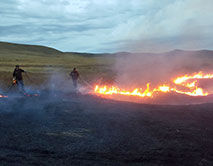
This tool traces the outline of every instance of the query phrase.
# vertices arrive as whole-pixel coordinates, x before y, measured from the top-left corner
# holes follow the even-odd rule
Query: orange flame
[[[9,96],[0,95],[0,98],[7,98]]]
[[[213,74],[205,74],[205,75],[201,72],[200,72],[193,75],[187,75],[178,77],[173,80],[173,84],[175,84],[183,87],[189,90],[185,91],[179,90],[177,88],[170,85],[161,85],[157,87],[159,88],[155,88],[151,90],[150,91],[149,85],[151,84],[147,83],[147,88],[143,91],[144,90],[140,88],[136,88],[132,90],[119,89],[121,88],[114,86],[109,87],[111,86],[103,85],[105,86],[96,85],[94,89],[94,93],[98,95],[122,95],[129,96],[148,97],[153,97],[156,92],[161,92],[165,93],[174,92],[191,96],[205,96],[210,95],[206,92],[204,92],[204,90],[196,85],[197,81],[203,79],[211,79],[213,78]]]
[[[144,97],[146,96],[150,97],[152,96],[152,92],[149,91],[149,84],[148,82],[147,87],[145,91],[141,91],[143,90],[141,89],[136,88],[132,91],[121,90],[120,88],[114,86],[110,87],[104,86],[101,87],[97,85],[95,87],[95,91],[94,89],[95,93],[97,93],[106,95],[119,94],[119,95],[134,96]]]

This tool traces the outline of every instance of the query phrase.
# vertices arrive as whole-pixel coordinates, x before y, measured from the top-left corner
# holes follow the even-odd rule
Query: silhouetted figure
[[[19,65],[16,65],[16,66],[13,73],[13,81],[16,82],[17,86],[18,85],[20,92],[24,92],[23,93],[25,92],[24,88],[24,84],[23,80],[22,73],[25,72],[25,71],[19,68]]]
[[[77,80],[79,76],[79,74],[77,70],[75,69],[77,68],[73,68],[73,69],[70,74],[70,75],[72,79],[75,90],[77,89]]]

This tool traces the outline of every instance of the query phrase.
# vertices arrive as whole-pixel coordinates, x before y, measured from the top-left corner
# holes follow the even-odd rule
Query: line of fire
[[[213,75],[212,73],[208,73],[198,72],[200,73],[189,74],[183,75],[170,80],[170,83],[163,83],[156,87],[151,88],[152,83],[147,83],[144,88],[135,88],[129,89],[119,88],[118,86],[110,85],[100,85],[96,84],[92,87],[95,89],[91,89],[92,93],[93,94],[102,97],[121,96],[135,97],[142,98],[153,98],[162,94],[163,93],[175,93],[193,97],[200,96],[204,97],[209,95],[213,93],[212,92],[207,90],[205,90],[205,88],[199,86],[199,82],[205,80],[211,80],[213,79]],[[33,94],[24,93],[24,96],[28,97],[32,97],[33,96],[38,98],[39,94]],[[0,98],[8,98],[8,96],[6,95],[0,94]]]
[[[125,96],[136,96],[141,98],[148,97],[152,98],[153,97],[157,94],[162,93],[169,93],[174,92],[180,94],[191,96],[207,96],[212,93],[204,90],[203,88],[198,86],[199,81],[204,80],[208,80],[213,79],[213,74],[209,74],[209,73],[206,74],[202,72],[201,72],[189,75],[185,75],[177,77],[171,80],[170,83],[160,85],[156,88],[150,88],[151,83],[147,83],[146,88],[133,88],[132,90],[126,89],[122,89],[116,86],[108,85],[95,85],[94,92],[96,94],[102,96],[120,95]]]

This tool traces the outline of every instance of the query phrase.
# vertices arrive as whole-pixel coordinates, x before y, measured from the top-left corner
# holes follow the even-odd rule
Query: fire
[[[179,77],[177,77],[174,81],[175,84],[186,84],[184,83],[191,79],[198,79],[196,80],[203,79],[212,79],[213,78],[213,74],[205,74],[205,75],[201,72],[198,73],[190,76],[187,75]]]
[[[114,86],[110,87],[106,86],[101,87],[97,85],[96,85],[95,89],[95,93],[97,93],[107,95],[117,94],[119,95],[134,96],[144,97],[146,96],[151,97],[152,95],[152,94],[149,90],[149,84],[147,84],[147,87],[145,91],[141,91],[143,90],[141,89],[136,88],[131,91],[129,91],[123,90],[119,88]]]
[[[0,95],[0,98],[7,98],[9,96]]]
[[[204,92],[204,90],[196,85],[199,80],[206,79],[211,79],[213,78],[213,74],[204,74],[201,72],[190,75],[186,75],[178,77],[174,79],[173,79],[172,83],[168,84],[164,84],[159,86],[156,88],[150,89],[150,85],[148,82],[144,91],[142,88],[136,88],[131,90],[121,89],[119,87],[115,86],[111,86],[103,85],[105,86],[96,85],[94,89],[94,93],[98,95],[120,95],[129,96],[148,97],[154,97],[155,94],[160,92],[165,93],[173,92],[186,95],[193,96],[206,96],[210,94],[208,92]],[[176,85],[180,86],[178,87],[182,87],[187,90],[181,90],[177,89]]]

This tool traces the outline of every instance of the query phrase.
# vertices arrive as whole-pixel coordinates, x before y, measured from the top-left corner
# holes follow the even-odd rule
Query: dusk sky
[[[176,49],[194,50],[203,49],[213,49],[213,0],[0,0],[0,41],[28,44],[42,45],[52,47],[62,51],[79,52],[91,52],[96,53],[125,51],[132,52],[161,52]]]

